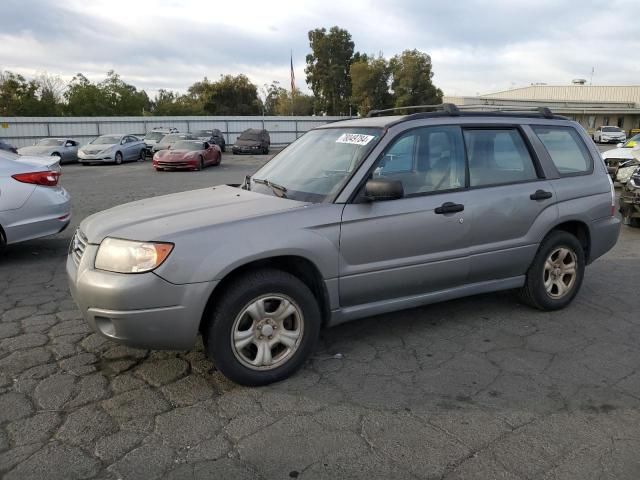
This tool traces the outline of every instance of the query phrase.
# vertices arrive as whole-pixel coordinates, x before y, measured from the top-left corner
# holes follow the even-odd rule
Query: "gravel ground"
[[[265,158],[224,156],[222,166],[199,172],[154,173],[148,162],[119,166],[65,166],[62,181],[73,197],[74,219],[71,227],[60,235],[9,247],[0,260],[0,478],[11,479],[266,478],[334,478],[557,479],[640,479],[640,318],[637,313],[640,230],[624,227],[617,248],[588,268],[581,293],[571,307],[556,313],[542,313],[520,305],[510,293],[484,295],[354,322],[324,332],[317,352],[299,373],[287,381],[264,388],[241,388],[227,381],[204,356],[201,345],[189,352],[143,351],[120,346],[91,333],[71,300],[66,283],[64,264],[67,245],[77,222],[93,212],[131,200],[222,183],[236,183],[259,166]]]

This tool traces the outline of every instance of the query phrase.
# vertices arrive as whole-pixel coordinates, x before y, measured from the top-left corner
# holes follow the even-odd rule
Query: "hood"
[[[610,131],[612,132],[603,131],[602,134],[603,136],[618,137],[623,137],[627,135],[624,132],[620,131]]]
[[[260,140],[246,139],[237,139],[235,143],[236,146],[258,146],[262,145]]]
[[[180,150],[161,150],[158,158],[164,161],[180,161],[191,156],[192,157],[196,157],[201,153],[200,151]]]
[[[81,223],[80,228],[90,243],[99,244],[106,236],[143,241],[175,241],[176,235],[184,232],[207,228],[211,226],[284,211],[304,207],[306,203],[270,196],[223,185],[146,199],[118,206],[95,214],[87,218]]]
[[[612,158],[621,159],[633,159],[632,148],[615,148],[606,151],[602,153],[603,159],[608,159]]]
[[[118,144],[101,144],[97,145],[91,144],[87,144],[82,147],[81,150],[87,153],[98,153],[105,150],[112,148]]]
[[[18,149],[18,153],[21,155],[51,155],[55,151],[57,151],[63,148],[62,146],[29,146]]]

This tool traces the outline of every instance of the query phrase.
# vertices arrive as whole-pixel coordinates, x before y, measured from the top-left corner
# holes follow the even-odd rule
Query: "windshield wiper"
[[[262,184],[267,186],[271,188],[274,193],[278,196],[283,198],[287,198],[286,195],[287,190],[286,187],[277,184],[270,181],[266,179],[260,179],[252,178],[251,180],[255,183]]]

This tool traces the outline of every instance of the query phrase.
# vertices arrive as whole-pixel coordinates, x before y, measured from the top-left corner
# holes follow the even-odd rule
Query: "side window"
[[[469,166],[470,186],[499,185],[534,180],[538,178],[532,159],[520,134],[517,129],[483,129],[473,130],[464,130],[464,136],[467,148]]]
[[[425,127],[408,131],[400,136],[392,143],[379,160],[374,171],[374,176],[391,178],[402,182],[406,196],[456,189],[465,187],[465,162],[464,145],[461,131],[459,127]]]
[[[587,148],[582,140],[574,129],[569,127],[539,126],[532,126],[533,130],[544,145],[557,169],[561,175],[568,175],[585,173],[591,171],[593,167],[593,160]]]

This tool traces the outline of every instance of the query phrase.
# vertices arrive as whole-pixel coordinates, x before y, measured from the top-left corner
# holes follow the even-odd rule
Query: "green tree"
[[[264,101],[264,111],[265,115],[278,115],[277,111],[278,105],[280,98],[287,95],[287,91],[282,87],[278,81],[274,81],[269,85],[265,84],[264,87],[265,100]]]
[[[184,95],[171,91],[161,89],[152,102],[152,114],[160,116],[178,116],[203,115],[202,105],[189,94]]]
[[[113,115],[142,115],[144,111],[150,110],[151,104],[147,94],[144,90],[138,91],[135,86],[125,83],[118,74],[112,70],[107,73],[106,79],[99,83],[98,87],[102,92],[109,110],[111,110]]]
[[[203,108],[206,113],[212,115],[257,115],[262,113],[262,103],[258,97],[257,88],[245,75],[241,74],[236,76],[228,75],[222,76],[218,82],[210,82],[206,79],[202,82],[195,84],[189,89],[192,94],[203,99]]]
[[[31,116],[40,114],[40,101],[38,95],[38,84],[33,80],[28,81],[21,75],[6,71],[0,73],[0,115],[5,116]]]
[[[281,95],[277,98],[275,114],[285,116],[289,115],[302,116],[308,116],[314,114],[314,107],[315,99],[313,96],[300,93],[296,91],[293,96],[289,91],[283,89]]]
[[[69,84],[64,96],[67,102],[66,111],[70,116],[104,116],[113,115],[114,112],[110,109],[103,92],[99,86],[91,82],[82,74],[78,73],[73,78]]]
[[[414,49],[415,50],[405,50],[400,54],[393,57],[390,62],[390,66],[393,78],[391,87],[393,91],[394,103],[395,107],[400,107],[414,105],[422,105],[437,104],[441,103],[443,94],[441,90],[433,85],[432,80],[433,75],[431,59],[429,55]]]
[[[370,110],[388,108],[392,105],[392,97],[389,90],[389,85],[391,72],[388,61],[381,56],[377,58],[364,56],[361,60],[352,62],[350,69],[350,73],[352,85],[352,92],[351,101],[356,107],[359,114],[366,115]]]
[[[315,95],[318,109],[330,115],[349,114],[349,100],[351,96],[351,83],[349,74],[350,66],[354,56],[354,44],[348,31],[335,26],[328,31],[324,27],[307,32],[312,53],[306,56],[306,66],[305,70],[307,83]]]

